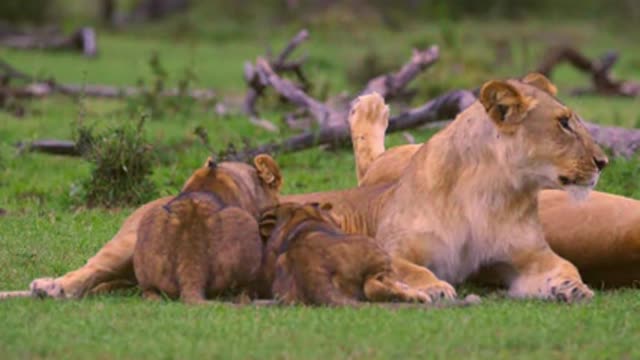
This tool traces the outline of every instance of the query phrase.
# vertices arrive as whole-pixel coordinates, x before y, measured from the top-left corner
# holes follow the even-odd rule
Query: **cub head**
[[[291,242],[297,235],[301,234],[302,224],[307,224],[312,227],[319,228],[321,227],[333,231],[339,231],[338,223],[330,212],[333,206],[329,203],[322,204],[316,203],[303,204],[293,203],[281,203],[263,211],[259,221],[259,229],[262,239],[265,244],[264,251],[263,273],[269,284],[274,276],[276,262],[279,255],[287,251]]]
[[[278,238],[288,237],[301,223],[309,221],[325,224],[338,229],[339,225],[336,219],[331,212],[332,207],[332,203],[319,203],[315,202],[306,204],[290,203],[281,203],[271,208],[264,210],[261,216],[259,223],[261,238],[266,242]]]
[[[567,189],[576,198],[585,197],[596,184],[601,170],[608,164],[608,159],[600,147],[596,144],[578,115],[556,98],[556,87],[542,74],[532,73],[521,80],[489,81],[483,85],[480,92],[479,100],[498,131],[499,158],[513,166],[522,173],[524,181],[541,188]]]
[[[265,154],[261,154],[254,157],[253,166],[238,162],[227,162],[217,163],[210,157],[201,168],[195,171],[182,188],[182,192],[206,191],[215,193],[224,200],[233,203],[234,199],[246,204],[252,203],[256,209],[260,209],[275,205],[278,201],[278,197],[283,181],[279,167],[273,158]]]

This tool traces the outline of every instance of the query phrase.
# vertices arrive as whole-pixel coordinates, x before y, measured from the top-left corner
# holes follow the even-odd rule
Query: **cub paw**
[[[30,286],[31,296],[38,298],[57,298],[55,299],[65,298],[65,294],[64,290],[60,284],[56,282],[54,278],[39,278],[41,279],[36,279],[31,282]]]
[[[370,129],[374,127],[380,128],[384,131],[388,127],[389,109],[381,95],[375,92],[370,94],[359,96],[352,104],[349,116],[349,123],[352,130],[358,130],[357,128],[362,125],[366,129]]]
[[[452,300],[456,298],[457,294],[455,289],[448,283],[444,281],[439,280],[435,282],[426,286],[422,286],[419,290],[429,296],[432,302]]]
[[[592,290],[586,285],[579,280],[569,279],[560,280],[553,281],[549,286],[549,299],[570,303],[578,302],[588,300],[592,298],[594,294]]]

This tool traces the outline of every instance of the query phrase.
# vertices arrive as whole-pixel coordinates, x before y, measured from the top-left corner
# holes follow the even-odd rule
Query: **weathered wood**
[[[81,153],[73,141],[50,139],[52,140],[39,140],[33,141],[27,144],[19,144],[19,147],[25,148],[31,152],[38,152],[57,155],[76,156],[81,156]]]
[[[615,156],[622,156],[629,157],[640,151],[640,129],[630,129],[618,127],[612,127],[602,126],[591,123],[585,122],[585,125],[597,143],[602,146],[611,150]]]
[[[306,90],[310,89],[310,83],[302,70],[306,57],[293,61],[289,61],[288,58],[302,42],[308,39],[309,33],[305,28],[296,34],[289,42],[282,51],[275,59],[267,60],[269,66],[271,70],[277,73],[282,74],[290,72],[294,74],[300,83],[297,87]],[[257,63],[246,62],[244,66],[244,77],[248,87],[242,106],[243,110],[249,117],[251,122],[255,124],[264,124],[269,120],[261,119],[256,107],[258,99],[262,96],[268,84],[263,71],[259,71]]]
[[[58,33],[50,34],[26,33],[8,34],[0,37],[0,45],[5,47],[24,50],[52,50],[59,51],[63,50],[80,51],[84,56],[93,57],[97,55],[97,42],[95,30],[90,27],[84,27],[77,30],[70,35],[66,35]]]
[[[608,95],[630,97],[640,96],[640,83],[635,81],[617,80],[613,79],[611,73],[612,68],[618,60],[618,54],[615,52],[608,52],[596,60],[592,60],[575,48],[568,46],[550,48],[547,52],[541,63],[538,67],[537,71],[549,77],[556,66],[564,62],[567,62],[580,71],[590,75],[593,84],[592,88],[584,89],[575,89],[572,93],[579,95],[595,93],[601,95]]]
[[[439,58],[439,50],[437,46],[433,46],[423,51],[414,50],[410,61],[403,65],[399,71],[395,73],[382,75],[370,80],[361,94],[365,94],[373,92],[377,92],[384,98],[388,100],[398,96],[401,91],[406,88],[409,82],[410,82],[427,68],[434,64]]]
[[[475,99],[470,91],[460,90],[447,93],[418,108],[411,110],[390,118],[387,133],[405,130],[432,122],[453,118],[458,113],[473,103]],[[324,144],[338,145],[342,144],[347,145],[350,141],[350,131],[348,126],[345,111],[343,122],[346,126],[322,127],[317,131],[308,131],[302,134],[293,136],[277,143],[266,144],[237,153],[237,159],[244,159],[249,158],[259,153],[282,153],[302,150]]]
[[[122,87],[94,84],[71,84],[59,83],[52,79],[46,81],[35,77],[19,70],[8,63],[0,59],[0,86],[5,92],[10,93],[17,98],[36,98],[48,96],[54,94],[61,94],[74,97],[81,96],[103,98],[124,98],[138,96],[144,94],[146,90],[136,87],[126,86]],[[194,89],[190,90],[185,94],[177,88],[163,90],[159,95],[163,97],[171,97],[186,96],[201,101],[209,101],[216,98],[216,93],[210,89]],[[28,84],[19,86],[10,86],[11,80],[19,80]]]

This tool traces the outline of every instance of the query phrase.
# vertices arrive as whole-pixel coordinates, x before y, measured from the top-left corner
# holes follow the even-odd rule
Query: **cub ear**
[[[334,208],[333,207],[332,203],[323,203],[322,205],[321,203],[320,209],[326,211],[330,211]]]
[[[271,188],[279,192],[283,182],[281,173],[278,165],[272,157],[268,155],[264,154],[259,154],[254,159],[254,165],[258,173],[258,175],[263,182]]]
[[[500,130],[507,132],[512,132],[525,116],[532,106],[532,101],[524,96],[512,85],[505,81],[489,81],[481,87],[479,100],[491,119]]]
[[[203,165],[202,167],[204,168],[208,168],[213,169],[217,168],[217,164],[215,160],[211,156],[207,158],[207,159]]]
[[[539,73],[531,73],[522,78],[522,82],[535,87],[553,96],[557,96],[557,88],[548,78],[543,75]]]

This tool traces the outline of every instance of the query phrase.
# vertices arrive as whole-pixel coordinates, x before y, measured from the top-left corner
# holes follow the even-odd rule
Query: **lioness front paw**
[[[554,280],[549,280],[549,298],[551,299],[569,303],[577,302],[591,299],[595,293],[586,285],[579,280],[571,279],[556,279]]]
[[[431,297],[425,292],[411,288],[410,286],[406,284],[401,282],[397,282],[396,284],[400,289],[400,293],[398,297],[400,301],[408,302],[427,303],[431,303],[432,301]]]
[[[348,120],[353,131],[358,127],[362,126],[367,130],[374,128],[380,128],[383,132],[388,127],[389,109],[381,95],[375,92],[370,94],[360,96],[353,102]]]
[[[63,287],[53,278],[40,278],[32,281],[30,285],[30,290],[33,297],[42,298],[65,298],[65,293]]]
[[[444,281],[439,280],[435,282],[426,286],[422,286],[419,290],[429,296],[432,302],[444,300],[451,300],[455,299],[457,295],[456,291],[453,286],[448,283]]]

